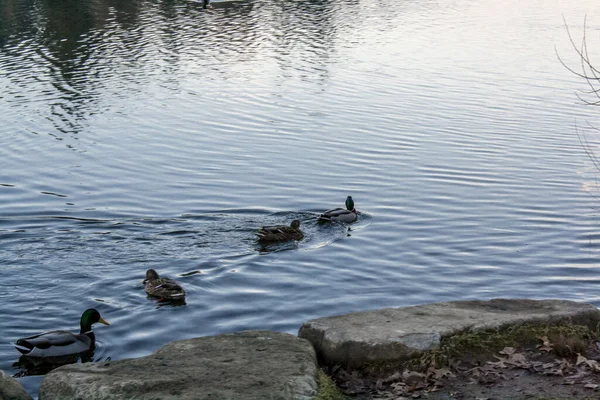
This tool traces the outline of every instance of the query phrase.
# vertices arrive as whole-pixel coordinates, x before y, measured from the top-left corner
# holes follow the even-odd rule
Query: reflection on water
[[[207,12],[200,3],[185,1],[166,1],[159,3],[136,1],[83,2],[75,1],[10,1],[2,4],[4,29],[0,38],[5,59],[3,63],[10,89],[6,95],[7,102],[47,116],[52,121],[52,132],[47,132],[31,127],[34,134],[49,134],[59,140],[76,135],[90,127],[89,122],[94,116],[110,111],[116,99],[133,100],[148,86],[160,79],[160,86],[174,90],[184,90],[179,74],[202,79],[207,71],[224,73],[223,64],[230,68],[246,62],[256,65],[275,62],[284,78],[299,74],[306,78],[316,75],[321,84],[327,76],[327,69],[318,66],[327,63],[335,41],[335,27],[332,20],[338,6],[325,1],[293,2],[277,2],[266,7],[264,3],[253,13],[255,2],[236,3],[236,7],[224,7],[225,3],[213,3],[219,11]],[[22,90],[33,91],[37,92],[35,99],[22,95]],[[119,82],[128,82],[125,93]],[[244,67],[241,74],[250,69]]]
[[[181,300],[159,299],[151,296],[147,296],[147,299],[156,303],[156,309],[167,306],[168,307],[176,307],[185,306],[186,304],[185,300]]]
[[[600,252],[597,217],[597,171],[577,141],[574,128],[595,117],[575,103],[573,92],[585,86],[558,63],[554,47],[568,63],[572,49],[563,26],[563,14],[575,35],[597,6],[592,0],[540,6],[537,1],[409,1],[317,0],[295,1],[247,0],[203,10],[201,2],[182,0],[3,0],[0,4],[0,253],[0,316],[11,323],[0,325],[0,367],[13,375],[36,369],[13,366],[19,355],[8,342],[48,329],[68,329],[86,307],[95,307],[112,322],[110,329],[100,329],[94,359],[144,357],[169,341],[246,329],[270,329],[295,333],[303,320],[325,315],[435,301],[501,297],[565,298],[599,304],[597,256]],[[147,297],[141,283],[149,267],[176,279],[187,291],[185,306],[161,303]],[[262,225],[286,224],[299,218],[304,240],[261,247],[254,238]],[[349,194],[364,215],[353,225],[317,225],[317,215],[341,204]],[[25,375],[19,381],[35,396],[41,377]],[[591,149],[599,147],[597,137],[585,131]],[[589,53],[600,54],[597,42],[589,41]]]
[[[110,358],[104,359],[98,358],[94,358],[94,350],[82,353],[56,357],[36,358],[23,355],[13,364],[13,368],[18,368],[19,370],[13,377],[22,377],[30,375],[44,375],[53,370],[61,366],[75,363],[106,361],[110,360]]]

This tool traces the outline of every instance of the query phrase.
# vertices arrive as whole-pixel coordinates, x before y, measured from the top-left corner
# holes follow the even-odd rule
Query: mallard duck
[[[293,220],[289,226],[282,225],[270,226],[264,226],[256,233],[258,241],[262,243],[282,241],[296,240],[298,241],[302,239],[304,235],[300,229],[300,220]]]
[[[14,344],[15,348],[21,353],[30,357],[56,357],[82,353],[94,349],[95,345],[95,336],[92,330],[92,325],[99,322],[106,325],[110,325],[107,321],[103,320],[96,309],[88,309],[83,312],[80,321],[80,334],[74,334],[68,331],[59,330],[46,332],[36,335],[19,339]]]
[[[167,300],[183,300],[186,294],[183,288],[175,281],[169,278],[160,278],[157,272],[153,268],[146,271],[146,277],[143,282],[145,286],[145,292],[150,295],[156,297]]]
[[[359,212],[354,208],[354,202],[351,196],[348,196],[345,202],[346,209],[341,208],[337,208],[326,211],[319,216],[319,220],[324,221],[331,221],[349,223],[353,222],[357,220],[357,216]]]

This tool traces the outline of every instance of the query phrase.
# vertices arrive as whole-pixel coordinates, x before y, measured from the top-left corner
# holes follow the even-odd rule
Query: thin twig
[[[591,90],[582,92],[585,94],[597,96],[599,100],[595,101],[591,101],[582,97],[579,93],[575,93],[577,97],[583,104],[595,106],[600,106],[600,87],[595,87],[594,84],[600,84],[600,70],[594,67],[593,63],[591,62],[588,50],[587,35],[587,15],[584,19],[582,40],[580,47],[576,44],[565,18],[563,14],[563,22],[571,45],[580,58],[581,66],[581,72],[576,71],[566,64],[566,63],[560,56],[555,45],[555,52],[559,61],[568,71],[581,78],[585,79]]]

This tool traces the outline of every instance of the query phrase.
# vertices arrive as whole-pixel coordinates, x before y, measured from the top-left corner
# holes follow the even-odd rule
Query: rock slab
[[[600,310],[590,304],[561,300],[499,299],[486,301],[458,301],[428,304],[401,308],[390,308],[315,319],[304,323],[299,331],[299,337],[304,338],[311,342],[315,348],[321,363],[329,365],[340,365],[347,368],[359,368],[368,364],[403,361],[427,351],[438,348],[442,339],[462,332],[501,328],[513,325],[520,325],[528,323],[552,325],[568,322],[586,326],[595,329],[600,320]]]
[[[135,359],[67,365],[59,368],[46,375],[39,388],[39,400],[83,399],[90,400],[126,399],[155,400],[195,399],[202,400],[255,400],[312,400],[317,392],[317,365],[315,352],[309,342],[288,334],[269,331],[245,331],[236,333],[182,340],[169,343],[150,355]]]
[[[17,381],[17,380],[6,374],[4,371],[0,370],[0,399],[5,400],[32,400],[32,398]]]

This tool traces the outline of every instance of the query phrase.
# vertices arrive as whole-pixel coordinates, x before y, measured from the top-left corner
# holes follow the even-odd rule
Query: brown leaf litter
[[[456,359],[448,359],[445,366],[434,366],[433,362],[425,370],[400,369],[382,376],[376,377],[354,371],[347,371],[341,368],[334,368],[328,372],[344,393],[360,400],[372,399],[383,400],[426,399],[436,400],[461,399],[484,400],[506,400],[529,399],[533,400],[586,399],[600,399],[600,351],[595,340],[590,340],[585,347],[579,342],[570,342],[568,338],[557,340],[551,339],[547,336],[538,336],[539,344],[528,348],[505,347],[493,355],[493,359],[483,362],[473,362]]]

